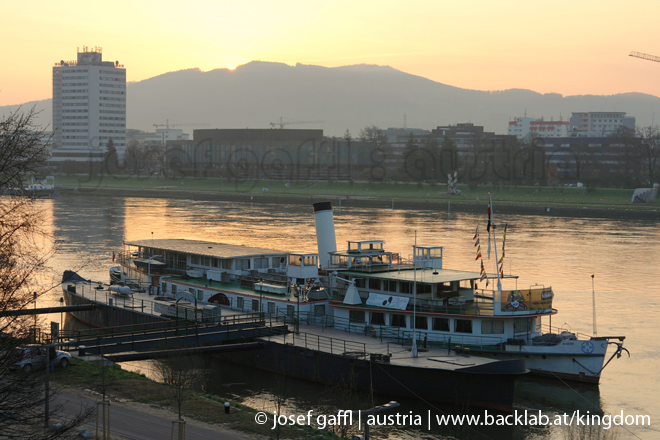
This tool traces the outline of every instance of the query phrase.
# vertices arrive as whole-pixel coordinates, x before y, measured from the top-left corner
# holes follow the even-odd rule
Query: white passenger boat
[[[615,346],[609,359],[622,354],[624,337],[592,337],[556,329],[550,324],[557,311],[552,307],[554,293],[550,287],[536,285],[519,289],[516,276],[490,278],[495,289],[484,289],[485,272],[470,272],[443,268],[443,246],[413,245],[411,261],[385,250],[383,240],[348,241],[347,250],[337,251],[330,201],[314,204],[319,253],[300,253],[200,241],[172,239],[154,239],[125,242],[125,249],[119,255],[122,282],[149,285],[149,292],[174,297],[185,291],[200,304],[216,304],[236,310],[262,312],[268,315],[285,316],[294,324],[317,325],[371,336],[409,346],[412,351],[438,347],[500,359],[524,358],[527,367],[536,373],[594,383],[599,382],[609,345]],[[162,259],[157,269],[145,267],[144,260]],[[197,271],[200,277],[192,277],[189,271]],[[502,289],[501,282],[512,285]]]

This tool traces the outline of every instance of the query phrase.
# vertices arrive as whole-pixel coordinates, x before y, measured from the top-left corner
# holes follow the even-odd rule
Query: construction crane
[[[298,121],[294,120],[288,121],[284,121],[284,117],[280,117],[278,122],[271,122],[270,124],[272,128],[274,128],[278,125],[280,129],[283,129],[285,125],[299,124],[318,123],[323,123],[324,121],[317,120],[311,121]]]
[[[629,55],[630,56],[647,60],[656,62],[660,62],[660,57],[652,55],[636,52],[632,51]]]

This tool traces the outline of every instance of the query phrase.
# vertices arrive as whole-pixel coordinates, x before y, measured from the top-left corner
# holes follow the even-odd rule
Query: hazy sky
[[[507,0],[348,1],[280,0],[205,1],[133,0],[96,1],[36,0],[25,2],[6,1],[0,2],[0,105],[15,104],[52,97],[52,64],[61,60],[75,60],[77,48],[102,46],[104,58],[125,65],[129,81],[138,81],[171,71],[197,67],[204,71],[235,66],[256,60],[336,66],[363,63],[385,65],[446,84],[477,90],[529,89],[543,93],[554,92],[565,95],[640,92],[660,96],[660,64],[627,56],[632,50],[660,56],[658,34],[659,0],[557,0],[550,2]]]

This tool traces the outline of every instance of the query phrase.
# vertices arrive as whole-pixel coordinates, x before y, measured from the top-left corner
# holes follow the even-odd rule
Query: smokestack
[[[337,250],[334,224],[331,201],[313,203],[314,210],[318,252],[321,269],[328,269],[330,261],[329,253]]]

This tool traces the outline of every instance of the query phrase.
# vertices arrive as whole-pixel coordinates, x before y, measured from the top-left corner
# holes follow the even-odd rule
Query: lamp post
[[[35,311],[34,318],[34,325],[35,331],[34,329],[35,339],[35,343],[36,341],[36,337],[37,319],[36,309],[37,303],[36,305],[37,299],[37,292],[33,292],[34,306]]]
[[[61,311],[60,327],[63,328],[63,312]],[[59,300],[60,304],[60,307],[63,307],[64,301],[63,297],[62,296]]]

